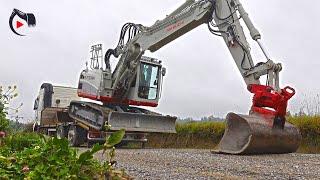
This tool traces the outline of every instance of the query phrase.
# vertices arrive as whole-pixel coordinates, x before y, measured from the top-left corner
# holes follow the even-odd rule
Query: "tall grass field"
[[[204,122],[202,121],[198,122],[192,121],[194,122],[178,122],[176,125],[177,134],[150,134],[148,138],[149,140],[147,146],[153,148],[204,148],[211,149],[215,148],[218,144],[222,137],[225,129],[225,123],[212,121],[208,122]],[[288,117],[287,121],[295,125],[300,131],[302,135],[303,139],[300,147],[298,152],[303,153],[320,153],[320,116],[301,116],[297,117]]]

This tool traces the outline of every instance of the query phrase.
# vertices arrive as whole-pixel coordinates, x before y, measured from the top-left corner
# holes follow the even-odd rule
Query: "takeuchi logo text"
[[[172,25],[171,25],[165,29],[167,30],[165,31],[171,31],[175,30],[183,25],[184,25],[184,21],[180,21]]]

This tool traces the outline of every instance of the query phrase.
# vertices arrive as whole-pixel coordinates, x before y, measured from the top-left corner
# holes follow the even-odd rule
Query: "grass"
[[[292,117],[288,118],[288,121],[293,124],[299,129],[302,136],[303,137],[301,145],[298,151],[298,152],[309,153],[320,153],[320,116],[302,116],[298,117]]]
[[[177,134],[157,134],[159,133],[150,134],[148,138],[149,140],[147,146],[157,148],[212,148],[217,145],[217,144],[222,137],[224,132],[225,126],[224,122],[190,122],[186,123],[177,123],[176,128]]]
[[[180,122],[176,124],[176,128],[177,134],[150,134],[148,138],[149,140],[147,146],[154,148],[208,148],[210,149],[215,147],[219,142],[223,135],[225,128],[225,123],[221,122],[192,122],[182,123]],[[320,116],[302,116],[300,117],[289,117],[288,121],[296,126],[300,131],[303,137],[301,145],[298,152],[305,153],[320,153]]]

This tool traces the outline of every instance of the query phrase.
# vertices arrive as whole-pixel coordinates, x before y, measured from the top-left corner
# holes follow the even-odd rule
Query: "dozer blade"
[[[128,132],[142,132],[146,133],[150,132],[169,133],[176,133],[175,124],[177,117],[168,116],[164,116],[147,110],[142,109],[134,108],[135,110],[139,109],[139,113],[123,112],[117,112],[107,107],[92,103],[76,101],[71,101],[69,109],[69,116],[74,119],[74,120],[92,128],[100,131],[105,130],[105,125],[111,125],[110,130],[117,130],[124,129]]]
[[[170,133],[176,133],[175,127],[176,117],[166,116],[157,115],[141,114],[136,113],[118,112],[111,112],[109,115],[108,120],[108,124],[111,125],[111,130],[127,129],[125,130],[127,131],[144,132],[149,132]]]
[[[229,113],[227,116],[226,123],[227,123],[224,135],[218,146],[218,149],[213,151],[213,153],[220,153],[240,155],[251,154],[275,154],[290,153],[295,152],[298,148],[300,144],[302,137],[298,129],[291,124],[287,122],[285,124],[284,129],[278,128],[273,128],[273,117],[269,117],[267,118],[257,114],[251,115],[238,115],[234,113]]]

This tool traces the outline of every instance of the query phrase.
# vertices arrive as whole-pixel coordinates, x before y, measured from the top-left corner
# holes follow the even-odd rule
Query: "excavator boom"
[[[298,148],[301,138],[299,131],[286,121],[287,104],[290,98],[295,94],[295,90],[290,87],[281,89],[279,85],[279,73],[283,66],[279,63],[274,63],[263,44],[260,33],[255,27],[239,0],[188,0],[165,18],[148,27],[140,24],[128,23],[123,26],[118,44],[115,49],[109,49],[105,56],[105,69],[97,74],[102,77],[100,83],[95,90],[95,99],[107,103],[131,105],[156,106],[160,97],[161,81],[166,71],[160,66],[161,62],[155,61],[145,62],[143,55],[147,50],[154,52],[197,27],[203,24],[207,25],[210,32],[215,35],[223,38],[243,79],[247,86],[249,92],[253,93],[253,103],[249,115],[237,115],[231,112],[227,117],[227,127],[217,152],[237,154],[286,153],[293,152]],[[243,21],[250,33],[252,39],[257,42],[266,58],[263,62],[256,63],[251,55],[251,50],[240,22]],[[110,58],[112,55],[120,60],[111,74]],[[266,85],[262,85],[259,79],[263,76],[267,76]],[[82,83],[92,84],[95,82],[83,78]],[[91,89],[80,88],[80,93],[85,93]],[[149,63],[155,63],[152,67]],[[82,77],[86,77],[87,71]],[[130,117],[122,115],[118,117]]]

